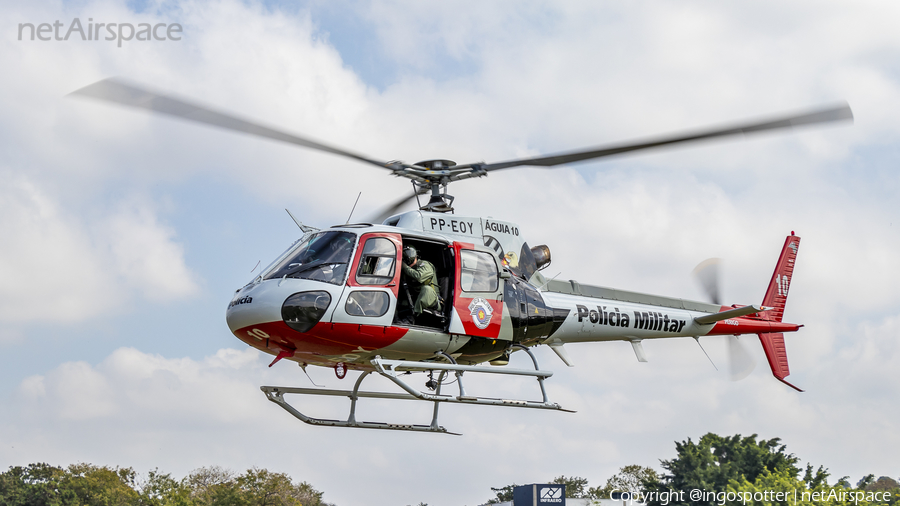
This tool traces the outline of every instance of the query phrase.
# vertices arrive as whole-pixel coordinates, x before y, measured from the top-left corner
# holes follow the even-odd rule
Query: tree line
[[[295,483],[287,474],[271,472],[265,469],[252,468],[240,475],[216,466],[197,469],[181,480],[155,470],[148,473],[147,478],[140,478],[132,468],[114,468],[81,463],[64,468],[38,463],[22,467],[13,467],[0,475],[0,505],[7,506],[330,506],[322,500],[323,493],[306,482]]]
[[[549,483],[566,484],[566,495],[573,498],[608,499],[613,492],[629,494],[634,501],[649,506],[721,506],[730,505],[753,506],[900,506],[900,483],[892,477],[867,475],[852,485],[847,475],[829,483],[831,476],[826,468],[807,463],[804,469],[798,466],[799,458],[789,453],[779,439],[757,440],[757,436],[724,436],[708,433],[695,442],[690,439],[676,443],[676,458],[659,461],[666,474],[660,474],[652,468],[635,465],[624,466],[602,486],[590,487],[586,478],[559,476]],[[512,500],[515,484],[492,489],[495,495],[486,504],[495,504]]]
[[[868,475],[852,484],[848,476],[833,480],[826,467],[808,464],[801,468],[799,458],[789,453],[779,438],[757,440],[757,436],[720,436],[710,433],[694,441],[690,439],[675,443],[676,457],[659,461],[664,473],[639,465],[624,466],[601,486],[591,487],[586,478],[558,476],[549,483],[565,484],[567,498],[609,499],[613,492],[630,494],[635,503],[657,506],[900,506],[900,483],[892,477]],[[156,470],[143,477],[130,468],[74,464],[64,468],[39,463],[21,467],[16,465],[0,475],[0,506],[333,506],[323,500],[323,493],[306,482],[295,482],[289,475],[256,468],[238,474],[216,466],[197,469],[181,480]],[[493,504],[512,500],[515,484],[491,489],[494,495],[486,503]],[[690,494],[697,490],[704,492],[699,498]]]

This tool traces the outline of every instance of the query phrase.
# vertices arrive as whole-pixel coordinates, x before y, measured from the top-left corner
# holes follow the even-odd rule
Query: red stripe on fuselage
[[[301,333],[290,328],[282,321],[256,324],[239,329],[234,333],[237,337],[252,346],[265,350],[268,341],[268,351],[276,353],[281,349],[290,349],[300,354],[323,355],[341,355],[362,349],[368,351],[380,349],[396,342],[407,333],[409,329],[390,326],[386,327],[345,323],[319,322],[309,332]],[[256,338],[264,336],[269,336],[261,340]]]

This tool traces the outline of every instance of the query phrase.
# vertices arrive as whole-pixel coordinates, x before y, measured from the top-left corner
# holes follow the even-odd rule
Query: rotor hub
[[[430,170],[439,170],[455,166],[457,164],[453,161],[444,159],[435,159],[431,160],[427,160],[416,163],[415,165],[420,167],[424,167]]]
[[[418,175],[426,181],[417,183],[417,186],[430,189],[430,198],[428,202],[420,207],[420,210],[434,212],[439,212],[444,213],[453,212],[452,204],[454,197],[446,193],[446,189],[449,182],[446,170],[457,165],[454,161],[443,159],[434,159],[417,162],[414,166],[424,168],[430,172],[436,172],[430,178],[428,173]]]

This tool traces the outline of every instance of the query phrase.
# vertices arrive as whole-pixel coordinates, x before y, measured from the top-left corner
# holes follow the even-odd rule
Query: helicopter
[[[299,364],[305,373],[308,366],[328,367],[342,381],[351,370],[360,372],[352,389],[261,386],[266,397],[309,425],[456,434],[437,423],[440,404],[467,404],[570,411],[550,401],[544,383],[553,373],[540,367],[531,347],[547,344],[566,366],[574,366],[565,345],[571,343],[629,341],[639,362],[648,361],[641,341],[668,338],[723,336],[758,335],[774,378],[801,392],[785,378],[790,374],[784,335],[803,326],[782,321],[801,237],[792,232],[786,238],[761,304],[721,304],[714,262],[696,271],[711,301],[702,302],[546,278],[542,272],[552,261],[547,245],[530,246],[516,223],[486,217],[457,215],[447,186],[454,181],[484,177],[495,171],[525,166],[552,167],[659,147],[814,124],[853,120],[852,109],[845,103],[792,115],[578,151],[498,162],[457,164],[449,159],[432,159],[413,164],[378,160],[138,86],[113,77],[78,89],[70,95],[97,99],[350,158],[412,181],[413,191],[385,207],[372,222],[341,224],[321,229],[304,224],[288,211],[303,235],[230,298],[225,315],[230,331],[245,344],[274,356],[269,368],[284,359]],[[356,420],[356,407],[361,398],[433,402],[432,420],[427,424],[405,424]],[[501,375],[537,379],[541,400],[511,399],[470,395],[463,386],[465,374]],[[301,412],[285,395],[343,396],[351,400],[347,419],[316,418]],[[432,265],[436,302],[420,309],[404,266],[422,259]],[[374,373],[399,387],[399,392],[361,390],[362,381]],[[533,369],[509,368],[510,355],[520,351],[529,356]],[[407,378],[412,372],[428,375],[425,390],[412,386]],[[398,214],[399,209],[415,198],[419,209]],[[454,382],[453,394],[441,390]]]

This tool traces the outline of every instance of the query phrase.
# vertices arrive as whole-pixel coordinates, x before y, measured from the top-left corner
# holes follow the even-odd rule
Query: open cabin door
[[[449,330],[451,334],[462,334],[493,339],[512,340],[512,332],[507,327],[506,332],[501,332],[504,317],[503,290],[504,281],[500,276],[500,264],[494,252],[489,248],[468,243],[454,242],[453,247],[456,259],[455,266],[455,285],[453,305]]]

